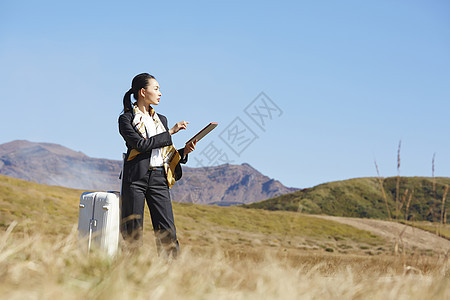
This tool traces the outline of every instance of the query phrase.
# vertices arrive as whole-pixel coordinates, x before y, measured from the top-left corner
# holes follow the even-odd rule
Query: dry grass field
[[[144,247],[137,253],[131,254],[124,250],[111,259],[99,251],[92,251],[89,256],[78,246],[76,229],[80,191],[35,184],[0,175],[0,299],[450,299],[450,274],[447,248],[431,249],[427,246],[409,247],[395,256],[393,242],[388,238],[338,222],[292,212],[276,212],[230,207],[204,206],[174,203],[175,219],[182,248],[181,254],[177,260],[168,261],[157,256],[148,212],[145,221]]]

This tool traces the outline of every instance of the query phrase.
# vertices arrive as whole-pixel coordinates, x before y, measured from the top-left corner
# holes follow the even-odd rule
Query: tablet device
[[[194,136],[188,141],[187,140],[186,144],[190,143],[195,140],[197,139],[198,141],[200,140],[216,127],[219,124],[215,122],[212,122],[209,124]]]

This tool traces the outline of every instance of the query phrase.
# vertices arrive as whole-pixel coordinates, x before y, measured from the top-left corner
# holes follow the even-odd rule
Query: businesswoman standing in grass
[[[121,228],[122,236],[131,248],[137,248],[142,245],[143,221],[144,206],[146,199],[149,208],[155,235],[158,254],[164,253],[170,256],[176,257],[179,250],[179,244],[177,239],[169,190],[176,181],[181,178],[182,174],[180,163],[187,163],[188,154],[194,150],[197,140],[178,150],[173,146],[171,136],[181,130],[186,128],[188,122],[184,121],[178,122],[169,130],[166,117],[155,112],[153,107],[159,104],[161,93],[159,85],[156,78],[146,72],[133,77],[131,88],[125,94],[123,98],[124,111],[119,118],[119,132],[125,141],[127,148],[122,176],[122,221]],[[132,103],[131,94],[136,101]]]

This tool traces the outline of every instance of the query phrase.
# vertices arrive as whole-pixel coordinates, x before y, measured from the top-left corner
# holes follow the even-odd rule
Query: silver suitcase
[[[113,256],[117,253],[119,241],[120,207],[120,193],[116,192],[86,192],[81,195],[79,209],[79,217],[78,226],[79,238],[83,246],[87,248],[88,251],[93,247],[99,248],[111,256]]]

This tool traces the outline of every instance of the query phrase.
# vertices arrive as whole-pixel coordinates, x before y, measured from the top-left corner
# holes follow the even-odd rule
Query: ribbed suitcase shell
[[[119,237],[120,209],[120,194],[117,192],[85,192],[80,197],[78,229],[80,241],[84,241],[86,244],[88,252],[93,245],[106,252],[111,256],[115,255],[118,249]]]

